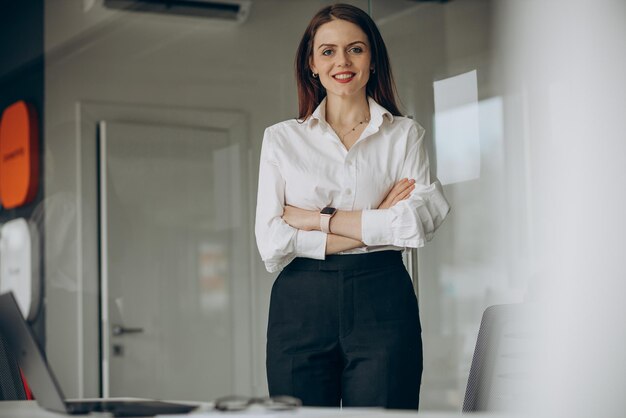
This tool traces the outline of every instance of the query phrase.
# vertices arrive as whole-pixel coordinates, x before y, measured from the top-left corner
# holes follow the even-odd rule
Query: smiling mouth
[[[341,73],[333,76],[333,78],[337,79],[342,81],[352,79],[355,75],[355,73]]]

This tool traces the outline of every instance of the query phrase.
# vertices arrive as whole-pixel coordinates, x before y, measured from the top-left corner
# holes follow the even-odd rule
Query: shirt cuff
[[[325,257],[327,234],[320,231],[308,231],[298,230],[296,237],[296,253],[298,257],[303,257],[320,260],[324,260]]]
[[[389,244],[392,240],[391,223],[393,214],[387,209],[375,209],[373,210],[363,210],[361,215],[362,231],[362,242],[368,246]]]
[[[282,260],[278,263],[274,263],[269,261],[264,262],[266,269],[269,273],[272,273],[281,271],[297,257],[294,255],[290,255],[290,256]]]

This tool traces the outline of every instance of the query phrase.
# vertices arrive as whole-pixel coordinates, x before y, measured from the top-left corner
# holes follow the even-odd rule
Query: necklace
[[[345,138],[345,137],[349,134],[353,132],[361,125],[365,123],[369,122],[369,117],[366,118],[358,123],[351,129],[340,135],[340,138],[343,143]]]

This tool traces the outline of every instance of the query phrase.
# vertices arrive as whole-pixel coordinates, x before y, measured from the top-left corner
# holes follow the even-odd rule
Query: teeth
[[[353,76],[353,74],[339,74],[335,76],[335,78],[340,79],[345,79],[352,78]]]

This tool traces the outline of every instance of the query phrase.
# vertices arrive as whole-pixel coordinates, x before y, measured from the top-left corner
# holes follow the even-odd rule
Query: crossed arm
[[[346,211],[338,210],[336,214],[331,218],[330,227],[331,233],[327,235],[326,248],[325,254],[332,254],[356,248],[366,246],[361,240],[361,211]],[[320,215],[318,211],[311,211],[287,205],[285,206],[282,218],[286,223],[295,228],[307,231],[316,230],[320,230]],[[383,201],[376,209],[387,209],[393,206],[400,201],[406,199],[415,188],[415,180],[404,178],[396,183],[391,189]]]

